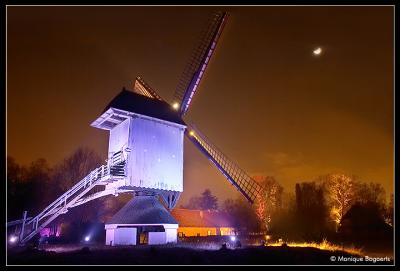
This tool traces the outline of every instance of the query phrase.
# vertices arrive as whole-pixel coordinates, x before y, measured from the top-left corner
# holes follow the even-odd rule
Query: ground
[[[235,249],[221,249],[215,246],[204,248],[185,245],[146,246],[128,247],[109,247],[96,245],[86,246],[65,246],[55,246],[38,249],[32,249],[22,248],[9,250],[7,257],[9,265],[42,264],[61,264],[90,265],[94,264],[101,265],[119,265],[123,264],[128,265],[186,265],[270,265],[274,264],[291,265],[322,265],[343,264],[375,264],[374,263],[363,258],[363,262],[359,262],[355,263],[355,258],[360,259],[360,256],[350,254],[339,251],[334,252],[312,248],[290,247],[274,247],[252,246]],[[376,264],[389,264],[393,265],[393,261],[379,261],[375,263]],[[338,262],[338,260],[341,256],[354,260]]]

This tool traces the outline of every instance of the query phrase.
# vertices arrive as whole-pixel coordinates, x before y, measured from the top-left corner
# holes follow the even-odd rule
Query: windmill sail
[[[189,139],[189,140],[193,142],[196,147],[218,168],[231,184],[235,186],[238,190],[250,203],[254,203],[259,193],[263,191],[263,187],[255,181],[252,177],[233,162],[225,155],[214,145],[210,141],[210,140],[198,131],[198,130],[188,126],[188,128],[185,133]]]
[[[133,88],[136,93],[146,96],[150,98],[154,98],[162,101],[163,99],[157,94],[155,90],[148,85],[141,77],[137,77],[134,84],[134,88]]]
[[[179,111],[182,117],[186,113],[202,78],[212,55],[215,50],[217,43],[227,19],[228,15],[226,12],[219,12],[214,14],[212,19],[202,36],[201,41],[197,48],[195,49],[191,58],[184,70],[176,89],[174,96],[174,105],[179,106]]]

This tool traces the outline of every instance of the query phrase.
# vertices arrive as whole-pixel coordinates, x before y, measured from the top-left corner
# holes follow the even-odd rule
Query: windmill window
[[[126,120],[126,118],[125,117],[121,117],[117,115],[113,115],[112,114],[111,119],[122,121]]]
[[[116,126],[116,123],[108,121],[106,121],[102,123],[102,126],[106,128],[112,128]]]

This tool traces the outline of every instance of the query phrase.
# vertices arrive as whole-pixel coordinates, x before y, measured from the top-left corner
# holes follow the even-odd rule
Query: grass
[[[359,256],[364,256],[364,254],[362,248],[358,248],[353,245],[349,246],[341,246],[328,242],[325,238],[323,241],[319,243],[315,242],[289,242],[285,243],[287,246],[292,247],[309,247],[316,248],[321,250],[334,251],[340,251]],[[270,243],[266,246],[281,246],[284,244],[281,242],[276,242],[272,243]]]
[[[337,257],[341,255],[348,257],[360,255],[361,249],[345,247],[345,250],[338,246],[330,243],[325,240],[320,243],[301,243],[289,242],[286,247],[280,243],[274,243],[267,246],[245,246],[239,249],[221,249],[221,244],[209,242],[183,243],[152,246],[139,246],[111,247],[98,244],[88,245],[85,250],[83,245],[50,245],[40,250],[27,250],[11,251],[7,254],[8,264],[16,264],[20,265],[29,264],[55,264],[90,265],[94,264],[99,265],[119,265],[123,264],[132,265],[213,265],[264,265],[279,264],[288,265],[305,264],[309,265],[322,264],[326,265],[339,264],[349,264],[347,263],[332,262],[329,258],[333,255]],[[390,262],[385,262],[382,264],[393,264],[393,260]],[[363,264],[371,264],[371,262],[360,263]],[[361,264],[359,263],[349,263],[352,264]]]

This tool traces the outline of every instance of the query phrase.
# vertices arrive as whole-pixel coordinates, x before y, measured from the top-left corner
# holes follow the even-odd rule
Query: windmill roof
[[[131,200],[114,215],[106,224],[179,224],[174,218],[167,210],[159,201],[156,197],[152,196],[134,196],[132,200]]]
[[[103,111],[102,113],[106,112],[110,108],[114,108],[131,112],[152,117],[159,119],[168,121],[180,124],[185,125],[182,119],[179,115],[167,102],[152,98],[127,90],[124,88],[118,95],[113,98]]]
[[[195,210],[176,208],[171,211],[172,216],[177,220],[180,227],[235,227],[232,217],[225,212],[208,210]]]

